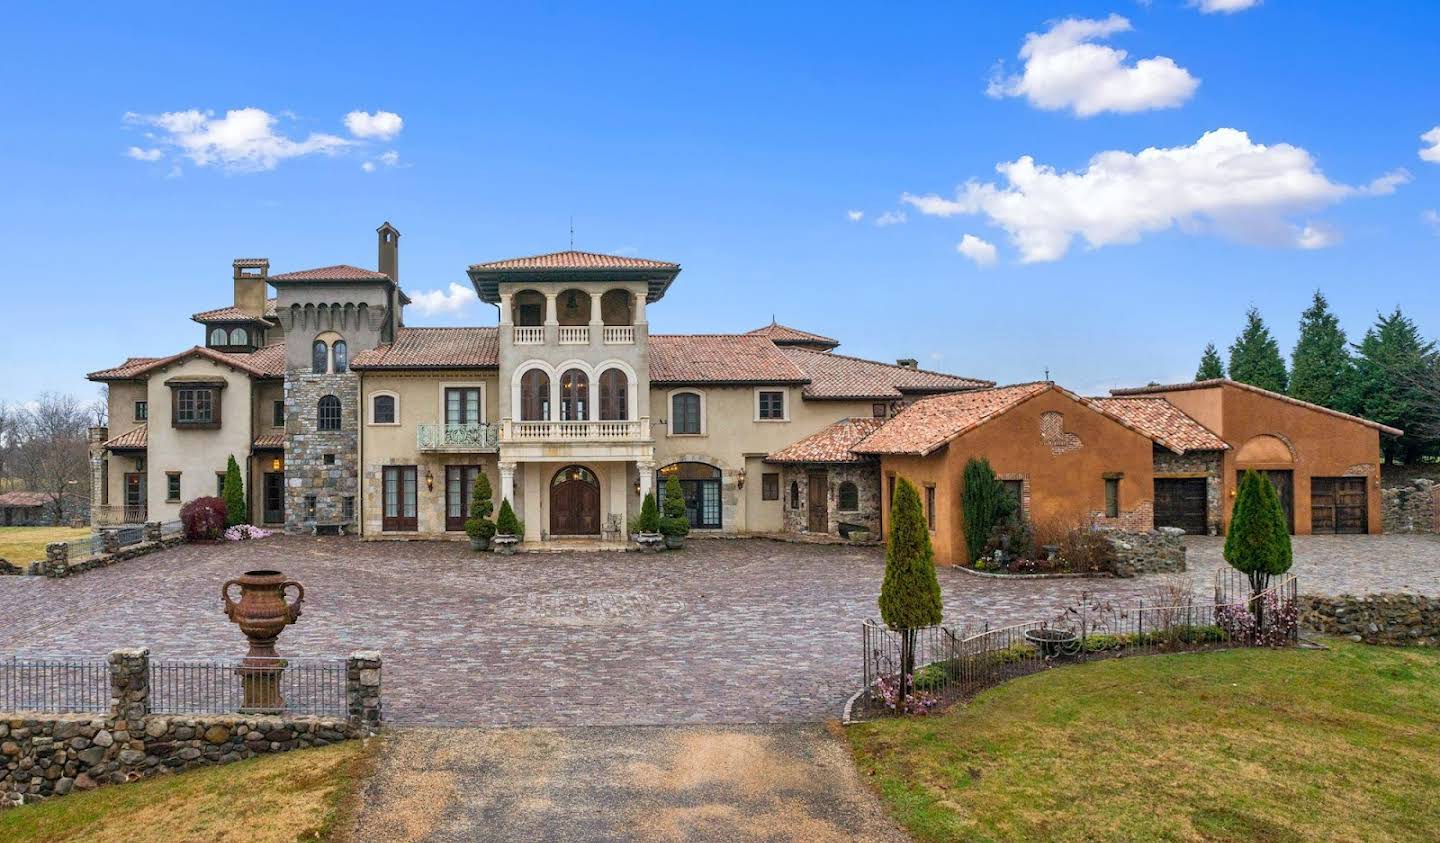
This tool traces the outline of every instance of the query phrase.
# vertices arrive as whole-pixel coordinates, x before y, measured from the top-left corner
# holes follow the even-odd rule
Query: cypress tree
[[[672,474],[665,481],[664,492],[663,517],[660,518],[660,532],[669,537],[682,537],[687,535],[690,529],[689,520],[686,514],[686,504],[678,475]]]
[[[502,535],[521,536],[523,529],[508,499],[503,499],[496,520],[496,533]]]
[[[1224,378],[1225,374],[1224,365],[1213,342],[1207,344],[1202,354],[1201,361],[1195,377],[1195,381],[1201,381]]]
[[[1247,470],[1241,478],[1223,550],[1224,559],[1235,569],[1247,575],[1254,596],[1268,588],[1270,577],[1289,571],[1293,560],[1291,539],[1282,503],[1273,483],[1256,471]],[[1252,604],[1259,620],[1260,603],[1255,600]]]
[[[1251,307],[1247,313],[1247,321],[1245,327],[1230,348],[1229,376],[1234,380],[1281,393],[1286,393],[1288,380],[1285,365],[1278,346],[1261,317],[1258,309]]]
[[[961,498],[967,561],[974,562],[984,550],[993,528],[1014,510],[1013,503],[987,459],[971,457],[966,463],[962,479],[963,486]]]
[[[242,477],[238,463],[232,454],[228,460],[227,467],[222,487],[222,495],[226,508],[226,526],[230,527],[248,523],[248,517]]]
[[[882,619],[889,627],[900,632],[902,645],[900,683],[897,701],[897,709],[903,712],[914,670],[916,629],[941,623],[942,617],[942,598],[934,563],[934,554],[918,491],[907,479],[899,477],[891,503],[890,530],[886,553],[886,566],[878,603]]]
[[[1345,412],[1353,411],[1355,369],[1345,334],[1323,295],[1317,289],[1310,307],[1303,312],[1299,326],[1299,337],[1293,351],[1289,394],[1294,398]]]
[[[1356,411],[1367,419],[1406,430],[1406,435],[1400,438],[1382,437],[1381,445],[1387,461],[1403,460],[1410,465],[1438,444],[1423,432],[1435,412],[1421,386],[1435,362],[1436,343],[1423,340],[1416,325],[1397,308],[1389,315],[1380,315],[1356,348],[1358,354],[1356,369]]]
[[[638,531],[642,533],[658,533],[660,529],[660,517],[654,493],[650,492],[645,496],[638,520]]]

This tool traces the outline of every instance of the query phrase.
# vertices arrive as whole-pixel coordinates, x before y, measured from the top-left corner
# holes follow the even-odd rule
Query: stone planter
[[[483,537],[478,537],[470,536],[469,543],[472,550],[478,552],[482,552],[488,550],[490,545],[490,539]]]
[[[1043,657],[1050,658],[1075,655],[1079,650],[1079,639],[1077,634],[1067,630],[1043,628],[1027,630],[1024,634],[1026,641],[1034,645]]]
[[[504,534],[496,534],[491,541],[495,553],[502,555],[512,555],[515,553],[520,540],[519,536]]]
[[[634,534],[632,538],[642,552],[659,552],[663,550],[665,546],[665,537],[659,533],[642,533]]]
[[[666,535],[664,538],[665,547],[670,550],[678,550],[684,547],[686,537],[682,535],[674,536]]]
[[[848,540],[857,543],[863,543],[871,541],[871,534],[869,530],[858,529],[860,530],[851,530],[848,535]]]

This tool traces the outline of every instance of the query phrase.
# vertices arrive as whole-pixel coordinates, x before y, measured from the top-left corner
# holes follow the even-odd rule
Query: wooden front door
[[[284,472],[264,472],[262,479],[262,521],[267,524],[280,524],[284,522]]]
[[[598,482],[589,470],[579,467],[570,467],[556,474],[551,487],[550,532],[552,536],[582,535],[591,536],[600,534],[600,491]]]
[[[819,471],[808,473],[808,531],[814,533],[827,533],[829,529],[828,488],[828,472]]]
[[[143,473],[135,472],[124,474],[124,520],[128,523],[138,523],[146,520],[146,506]]]
[[[1154,527],[1174,527],[1182,529],[1193,535],[1206,535],[1208,529],[1207,479],[1203,478],[1155,478],[1154,483]]]
[[[1312,477],[1311,484],[1312,533],[1364,534],[1368,528],[1368,498],[1366,477]]]
[[[1289,532],[1294,535],[1293,477],[1293,470],[1259,470],[1258,473],[1269,479],[1276,489],[1284,510]],[[1237,490],[1245,470],[1241,470],[1236,473],[1236,486]]]

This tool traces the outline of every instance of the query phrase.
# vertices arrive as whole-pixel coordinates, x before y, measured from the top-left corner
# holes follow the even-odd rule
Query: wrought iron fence
[[[924,712],[960,700],[1005,681],[1060,665],[1115,657],[1253,646],[1282,646],[1298,638],[1298,583],[1293,575],[1277,580],[1259,595],[1251,595],[1246,578],[1230,579],[1222,573],[1217,576],[1215,602],[1186,598],[1170,604],[1119,607],[1088,594],[1055,618],[969,633],[943,626],[898,631],[869,619],[863,624],[864,688],[851,717],[863,718],[903,711]]]
[[[181,535],[185,532],[183,524],[179,519],[161,522],[161,533],[162,537],[171,537]]]
[[[0,657],[0,711],[11,712],[72,713],[106,713],[109,709],[111,690],[109,667],[105,658],[19,657]]]
[[[150,659],[150,697],[152,713],[169,715],[276,714],[345,717],[348,712],[347,689],[347,662],[343,659],[224,659],[194,660]]]
[[[103,553],[103,540],[101,532],[96,531],[86,538],[73,540],[66,543],[67,547],[67,559],[70,564],[88,559]]]
[[[144,529],[140,526],[129,526],[109,531],[116,535],[116,540],[118,547],[122,548],[141,543],[144,539]]]

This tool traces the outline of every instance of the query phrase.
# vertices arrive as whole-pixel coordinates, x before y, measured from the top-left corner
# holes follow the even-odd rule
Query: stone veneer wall
[[[1107,538],[1115,549],[1117,558],[1117,576],[1130,577],[1138,574],[1171,573],[1185,572],[1187,568],[1186,550],[1183,540],[1184,531],[1178,528],[1164,527],[1154,530],[1142,531],[1107,530]]]
[[[1387,533],[1440,533],[1440,484],[1427,478],[1417,478],[1404,486],[1382,488],[1381,495],[1382,530]]]
[[[1154,454],[1154,476],[1159,478],[1204,475],[1207,482],[1207,527],[1210,535],[1220,535],[1223,509],[1222,451],[1200,451],[1176,454],[1166,449],[1156,447]]]
[[[381,657],[375,652],[352,654],[347,667],[348,717],[227,716],[189,717],[158,716],[150,713],[149,662],[148,649],[118,650],[110,655],[111,709],[108,716],[0,713],[0,808],[134,780],[151,775],[227,763],[262,754],[319,746],[372,735],[380,726]]]
[[[797,533],[807,532],[809,524],[809,488],[808,475],[811,470],[825,470],[828,474],[828,533],[838,536],[840,523],[859,525],[871,531],[872,538],[880,538],[881,484],[879,465],[875,462],[846,464],[786,464],[781,467],[781,500],[783,515],[782,523],[786,532]],[[854,511],[839,511],[839,486],[844,482],[856,483],[858,494],[858,509]],[[792,482],[799,485],[799,507],[791,509],[789,489]]]
[[[287,373],[285,384],[286,428],[285,447],[285,530],[290,533],[307,531],[316,522],[353,524],[356,516],[344,514],[345,498],[351,498],[358,508],[358,375],[350,372],[339,374],[317,374],[293,370]],[[335,395],[341,402],[341,430],[335,432],[318,430],[318,402],[326,395]],[[313,518],[307,513],[306,500],[310,495],[316,497],[316,510]],[[326,454],[334,454],[334,464],[325,464]]]
[[[1300,623],[1305,627],[1322,633],[1349,637],[1353,640],[1373,644],[1440,646],[1440,599],[1409,593],[1389,593],[1358,596],[1350,595],[1332,596],[1300,595]]]
[[[101,529],[102,552],[86,559],[73,561],[69,560],[69,544],[64,542],[47,543],[46,548],[46,558],[43,562],[33,563],[31,572],[51,578],[63,578],[174,547],[185,543],[184,533],[164,537],[161,522],[147,522],[143,527],[143,541],[121,548],[117,531],[110,529]],[[9,573],[4,566],[0,566],[0,574]],[[17,568],[13,573],[25,573]]]

